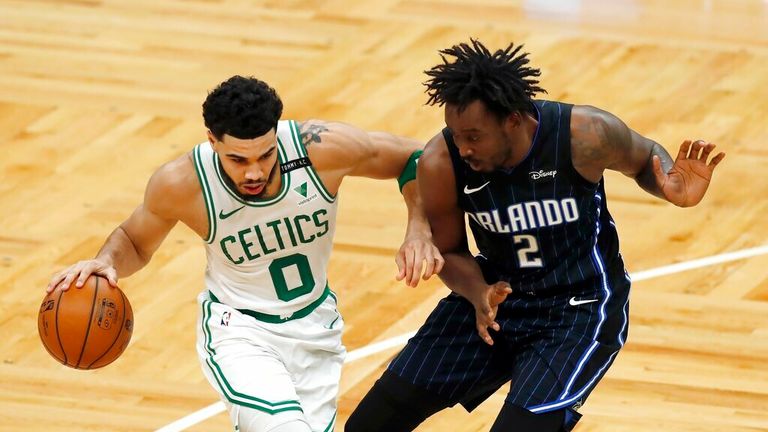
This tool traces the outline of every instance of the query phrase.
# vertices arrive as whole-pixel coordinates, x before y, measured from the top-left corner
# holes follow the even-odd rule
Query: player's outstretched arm
[[[47,291],[50,292],[57,288],[67,290],[73,282],[77,288],[82,287],[86,279],[92,274],[98,274],[106,277],[112,286],[117,286],[117,278],[129,276],[145,266],[177,221],[170,214],[176,193],[172,190],[174,183],[171,163],[160,168],[150,180],[145,191],[144,202],[135,209],[131,215],[110,234],[95,258],[78,262],[56,274],[47,286]]]
[[[687,140],[683,142],[674,161],[661,145],[635,132],[613,114],[588,106],[578,106],[573,109],[571,128],[574,166],[585,178],[594,182],[599,180],[604,169],[616,170],[634,179],[645,191],[681,207],[688,207],[698,204],[704,196],[711,180],[715,168],[726,155],[721,152],[710,159],[710,155],[715,148],[714,144],[701,140],[693,141]]]
[[[300,134],[314,164],[325,174],[324,179],[332,192],[337,190],[342,178],[347,175],[381,179],[394,179],[398,177],[408,212],[408,221],[404,240],[395,257],[398,268],[397,280],[403,280],[410,286],[416,286],[420,279],[427,279],[441,270],[443,263],[443,258],[431,240],[432,234],[421,205],[420,193],[414,182],[418,155],[423,145],[418,141],[384,132],[366,132],[354,126],[337,122],[325,122],[317,120],[311,120],[300,124]]]

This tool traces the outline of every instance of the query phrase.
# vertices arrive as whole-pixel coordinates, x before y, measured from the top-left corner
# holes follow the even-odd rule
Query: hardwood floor
[[[0,294],[0,431],[152,431],[218,400],[203,378],[194,350],[196,295],[201,289],[205,259],[200,240],[189,229],[176,227],[147,268],[120,283],[132,302],[136,321],[132,344],[120,359],[102,371],[74,371],[57,364],[43,349],[35,328],[37,309],[50,275],[68,264],[94,255],[107,235],[139,204],[147,179],[158,166],[206,139],[199,108],[209,89],[233,74],[257,75],[278,89],[286,106],[284,118],[342,120],[370,130],[384,130],[427,140],[443,127],[442,109],[424,106],[423,71],[439,61],[438,50],[475,36],[496,49],[512,41],[524,44],[551,99],[594,105],[617,114],[635,130],[662,143],[673,155],[682,139],[703,137],[728,153],[702,205],[680,210],[641,191],[631,180],[610,172],[606,177],[609,205],[620,232],[624,257],[631,273],[768,244],[768,129],[768,1],[656,0],[579,1],[423,0],[0,0]],[[754,432],[768,429],[768,253],[635,282],[632,290],[630,339],[610,371],[582,409],[578,432],[639,431]],[[446,290],[436,279],[413,290],[396,282],[393,258],[403,234],[405,214],[395,183],[350,178],[342,188],[335,250],[329,272],[347,324],[343,339],[350,351],[415,330]],[[342,380],[337,431],[381,372],[397,348],[347,363]],[[491,425],[504,398],[503,389],[470,415],[459,409],[447,410],[427,421],[419,431],[485,431]],[[188,428],[192,431],[231,430],[227,414],[221,413]]]

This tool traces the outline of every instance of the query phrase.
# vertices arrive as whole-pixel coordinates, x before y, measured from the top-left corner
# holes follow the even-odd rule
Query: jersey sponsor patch
[[[535,182],[539,182],[554,179],[557,174],[557,170],[551,170],[547,171],[541,170],[533,171],[529,172],[529,177],[531,181]]]
[[[293,170],[300,168],[311,166],[312,164],[308,157],[300,157],[302,158],[295,159],[281,164],[280,167],[281,173],[286,173]]]
[[[307,197],[307,182],[304,182],[299,186],[295,188],[294,187],[294,191],[300,195],[305,198]]]
[[[293,191],[304,199],[298,202],[298,206],[303,206],[312,201],[318,198],[317,192],[310,194],[311,190],[308,182],[303,182],[302,184],[294,188]]]

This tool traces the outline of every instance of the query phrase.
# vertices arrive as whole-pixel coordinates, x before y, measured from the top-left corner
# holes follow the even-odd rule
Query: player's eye
[[[265,160],[269,158],[274,152],[274,148],[273,148],[266,153],[260,157],[260,160]]]

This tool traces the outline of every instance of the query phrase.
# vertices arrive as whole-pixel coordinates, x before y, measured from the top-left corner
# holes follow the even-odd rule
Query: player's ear
[[[215,147],[216,139],[213,134],[210,130],[207,130],[207,136],[208,140],[212,147]]]
[[[515,129],[519,127],[522,123],[522,116],[521,112],[517,111],[513,111],[508,115],[504,119],[503,124],[505,128],[511,129]]]

